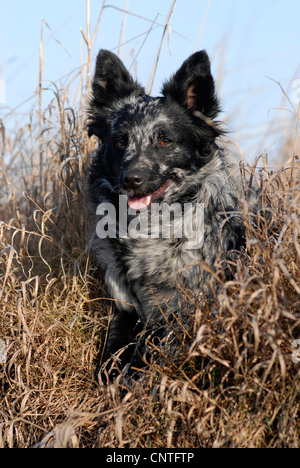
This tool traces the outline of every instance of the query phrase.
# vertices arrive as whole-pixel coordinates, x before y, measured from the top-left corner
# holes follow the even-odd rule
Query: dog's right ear
[[[107,131],[107,125],[106,121],[114,103],[121,99],[125,98],[131,95],[144,95],[145,91],[131,76],[119,58],[114,54],[107,50],[100,50],[97,57],[95,74],[92,85],[92,98],[90,104],[88,130],[89,136],[96,134],[101,140]]]
[[[172,99],[192,113],[198,111],[211,119],[215,118],[219,111],[219,102],[215,90],[215,85],[214,80],[211,74],[211,67],[209,58],[206,52],[203,50],[194,54],[188,58],[177,72],[164,86],[163,91],[164,97]]]

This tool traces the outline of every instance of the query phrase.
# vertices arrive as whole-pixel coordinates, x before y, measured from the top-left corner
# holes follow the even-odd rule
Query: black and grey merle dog
[[[229,257],[231,252],[239,250],[245,241],[243,224],[239,211],[239,183],[232,177],[230,167],[226,164],[223,150],[218,147],[215,141],[222,131],[215,120],[220,109],[208,57],[205,51],[201,51],[188,58],[174,76],[164,85],[161,97],[154,98],[147,95],[144,90],[131,76],[117,56],[107,50],[100,50],[97,60],[89,118],[89,135],[96,135],[100,141],[100,145],[94,156],[89,176],[89,197],[95,214],[99,205],[115,207],[117,215],[115,235],[100,236],[95,233],[91,243],[96,261],[102,268],[109,295],[113,300],[114,310],[105,347],[103,363],[123,347],[120,364],[121,369],[127,363],[136,362],[136,346],[130,346],[141,327],[150,331],[165,329],[166,320],[180,311],[180,297],[178,281],[188,289],[201,292],[207,290],[209,270],[201,267],[204,261],[213,270],[216,259]],[[204,220],[202,226],[202,241],[197,248],[191,248],[191,239],[183,236],[179,238],[174,235],[175,216],[170,218],[170,236],[141,236],[137,238],[120,234],[120,216],[124,220],[125,211],[136,210],[136,214],[150,212],[154,202],[163,206],[192,204],[204,206]],[[125,204],[120,202],[120,195],[127,196]],[[127,224],[134,217],[131,212]]]

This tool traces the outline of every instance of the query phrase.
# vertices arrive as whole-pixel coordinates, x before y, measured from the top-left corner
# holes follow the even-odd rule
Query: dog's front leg
[[[139,323],[137,314],[134,309],[127,311],[122,310],[115,306],[112,319],[111,320],[109,326],[102,358],[97,374],[101,377],[102,381],[107,382],[107,376],[109,380],[113,380],[120,372],[126,364],[130,362],[135,349],[135,345],[134,341],[137,335],[141,330],[141,324]]]
[[[126,311],[120,310],[116,308],[114,312],[113,316],[110,322],[103,356],[103,361],[104,361],[121,349],[125,347],[133,341],[137,333],[136,326],[137,326],[138,318],[136,313],[129,313]]]

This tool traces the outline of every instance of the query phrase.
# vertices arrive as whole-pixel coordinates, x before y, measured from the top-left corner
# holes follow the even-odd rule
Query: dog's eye
[[[159,143],[160,146],[167,146],[171,144],[172,143],[169,139],[165,138],[164,138],[160,140]]]
[[[115,140],[114,144],[115,144],[116,147],[120,148],[124,148],[126,146],[126,142],[125,139],[120,138],[120,139]]]

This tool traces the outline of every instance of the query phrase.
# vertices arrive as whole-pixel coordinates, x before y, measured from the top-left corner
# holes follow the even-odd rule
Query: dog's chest
[[[125,249],[121,250],[122,263],[125,265],[128,283],[134,282],[144,286],[150,287],[154,290],[164,288],[171,290],[176,288],[176,282],[184,280],[187,286],[192,288],[195,287],[195,278],[199,278],[199,261],[201,257],[200,251],[192,250],[186,250],[183,243],[178,242],[166,239],[152,240],[154,239],[140,239],[135,242],[131,242]]]

